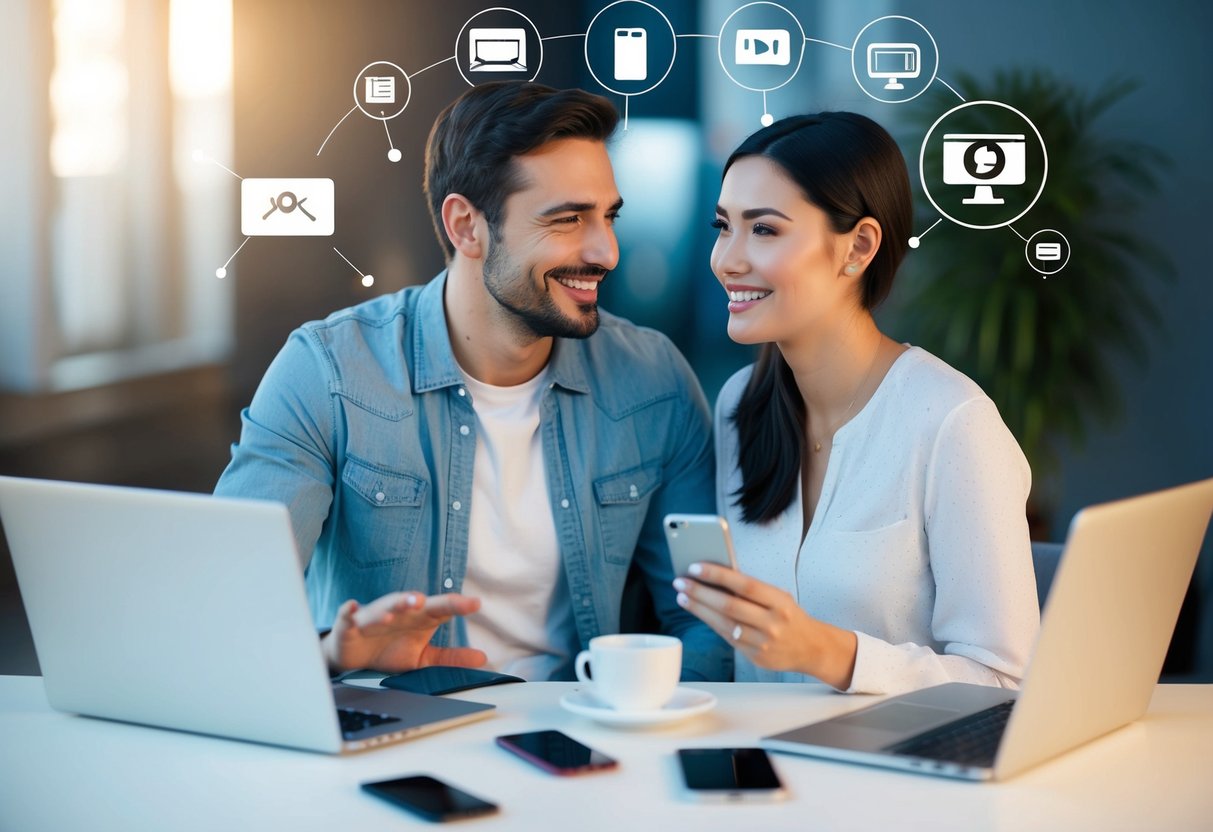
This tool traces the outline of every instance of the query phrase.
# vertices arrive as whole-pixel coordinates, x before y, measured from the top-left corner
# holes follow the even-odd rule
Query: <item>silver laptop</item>
[[[1084,509],[1076,515],[1044,610],[1037,644],[1020,692],[963,683],[950,683],[891,698],[864,709],[762,739],[769,749],[971,780],[1001,780],[1140,718],[1150,701],[1213,508],[1213,478],[1175,488]]]
[[[276,503],[129,488],[0,477],[0,517],[10,546],[50,704],[60,711],[330,753],[357,751],[467,722],[488,715],[494,706],[395,691],[347,686],[330,682],[306,599],[301,567],[286,507]]]

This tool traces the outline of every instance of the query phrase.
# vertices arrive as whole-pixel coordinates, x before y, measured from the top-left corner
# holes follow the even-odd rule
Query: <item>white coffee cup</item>
[[[622,634],[596,637],[590,640],[589,649],[581,651],[576,658],[575,671],[578,681],[590,686],[594,696],[608,706],[621,711],[657,710],[671,699],[677,688],[681,671],[682,643],[678,638],[662,635]],[[586,672],[586,664],[591,664],[592,679]]]

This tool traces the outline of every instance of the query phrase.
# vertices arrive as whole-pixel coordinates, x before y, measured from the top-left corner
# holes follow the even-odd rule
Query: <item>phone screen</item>
[[[741,799],[749,795],[782,796],[783,786],[772,766],[766,752],[760,748],[709,748],[705,749],[680,749],[678,753],[687,788],[691,791],[717,793],[723,796]]]
[[[447,784],[433,777],[425,775],[414,775],[386,781],[363,783],[361,788],[429,820],[443,821],[495,813],[499,809],[496,805]]]
[[[564,775],[617,767],[616,760],[594,750],[558,731],[545,730],[498,737],[496,741],[501,746],[549,772]]]

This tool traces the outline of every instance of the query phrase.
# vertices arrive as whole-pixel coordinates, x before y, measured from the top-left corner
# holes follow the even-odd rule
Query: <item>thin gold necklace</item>
[[[878,340],[875,350],[866,373],[856,390],[844,414],[826,432],[832,437],[834,432],[845,422],[856,402],[861,391],[865,388],[875,366],[882,341]],[[822,442],[819,438],[814,440],[814,444],[813,449],[815,453],[820,453],[822,449]]]

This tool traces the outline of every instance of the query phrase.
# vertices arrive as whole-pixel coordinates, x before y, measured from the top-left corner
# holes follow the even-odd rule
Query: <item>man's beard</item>
[[[601,278],[608,271],[598,266],[564,266],[549,270],[544,275],[544,290],[535,284],[533,268],[525,272],[509,257],[507,248],[494,236],[483,266],[484,283],[491,296],[511,314],[520,331],[536,338],[554,337],[586,338],[594,334],[600,324],[597,302],[579,304],[580,317],[570,318],[560,309],[547,288],[548,283],[559,277]]]

